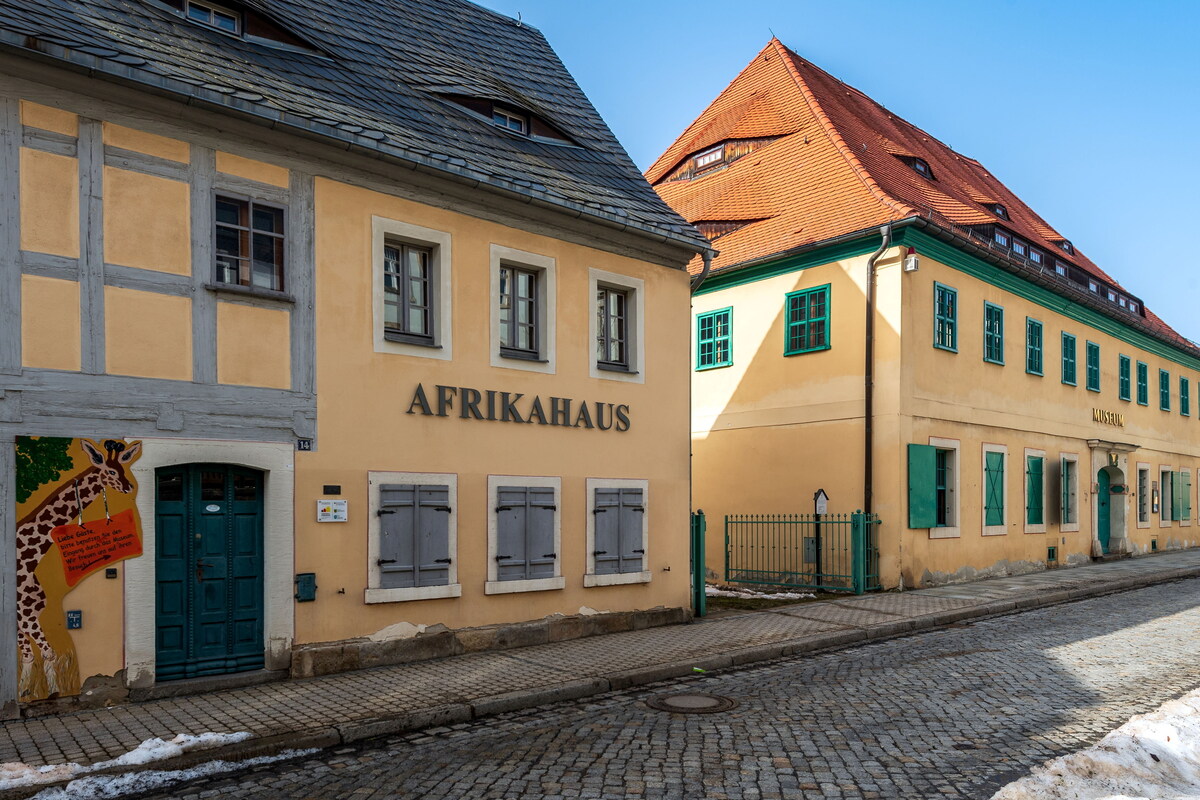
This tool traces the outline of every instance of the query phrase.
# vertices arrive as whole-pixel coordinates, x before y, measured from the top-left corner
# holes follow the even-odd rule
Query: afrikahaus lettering
[[[522,393],[437,385],[431,399],[422,384],[418,384],[406,413],[443,417],[457,416],[463,419],[510,422],[605,430],[628,431],[631,426],[629,405],[551,397],[545,404],[541,397],[536,395],[530,400]]]

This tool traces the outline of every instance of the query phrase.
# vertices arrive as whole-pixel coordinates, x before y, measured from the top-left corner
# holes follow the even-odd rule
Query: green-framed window
[[[1166,370],[1160,368],[1159,373],[1160,409],[1166,411],[1170,411],[1170,373]]]
[[[1190,382],[1188,378],[1180,375],[1179,384],[1180,410],[1181,415],[1190,416]]]
[[[731,335],[732,307],[722,309],[697,315],[697,369],[701,370],[732,365],[732,339]]]
[[[984,502],[985,526],[1001,526],[1005,524],[1005,516],[1004,467],[1005,453],[996,451],[986,451],[984,467]]]
[[[1128,356],[1119,355],[1119,399],[1126,401],[1131,400],[1131,360]]]
[[[1100,392],[1101,377],[1100,360],[1101,357],[1099,344],[1088,341],[1086,344],[1086,387],[1088,391]]]
[[[934,287],[935,323],[934,334],[934,347],[941,349],[957,352],[957,291],[952,288],[935,282]]]
[[[1026,334],[1026,372],[1033,375],[1042,376],[1044,363],[1043,354],[1043,325],[1040,321],[1027,317]]]
[[[1061,336],[1061,383],[1073,386],[1077,385],[1076,336],[1063,332]]]
[[[790,293],[785,296],[785,355],[792,355],[830,349],[829,329],[830,293],[830,285]]]
[[[1045,524],[1044,501],[1044,457],[1038,456],[1026,456],[1026,524],[1032,526]]]
[[[1148,364],[1139,361],[1137,364],[1137,405],[1148,406]]]
[[[1004,364],[1004,311],[1002,307],[985,301],[984,312],[984,360],[990,363]]]

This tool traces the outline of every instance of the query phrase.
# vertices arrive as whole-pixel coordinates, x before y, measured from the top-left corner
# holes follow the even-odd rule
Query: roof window
[[[189,20],[235,35],[240,35],[242,31],[242,14],[215,4],[193,0],[186,0],[185,14]]]
[[[896,156],[899,158],[911,168],[920,175],[930,180],[935,180],[935,177],[929,164],[924,159],[913,156]]]
[[[1074,249],[1072,243],[1068,240],[1063,239],[1057,242],[1057,246],[1065,252],[1069,254],[1074,254]]]
[[[720,163],[724,160],[724,145],[720,145],[697,154],[694,158],[694,163],[697,170]]]
[[[1009,215],[1005,206],[998,203],[994,203],[992,204],[985,204],[985,207],[999,218],[1007,220],[1009,219]]]
[[[518,133],[525,134],[529,133],[529,126],[527,117],[506,109],[497,106],[493,106],[492,111],[492,122],[499,127]]]

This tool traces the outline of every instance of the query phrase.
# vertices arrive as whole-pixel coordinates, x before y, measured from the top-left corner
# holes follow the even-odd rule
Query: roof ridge
[[[814,116],[823,127],[838,151],[856,175],[881,204],[900,214],[900,218],[911,216],[922,216],[919,210],[897,200],[882,189],[848,145],[797,68],[794,59],[801,58],[784,45],[778,38],[773,36],[769,44],[774,46],[784,59],[787,68]]]

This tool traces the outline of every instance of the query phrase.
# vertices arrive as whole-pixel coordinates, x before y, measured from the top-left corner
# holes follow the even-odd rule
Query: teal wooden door
[[[261,472],[225,465],[189,465],[159,469],[156,474],[156,671],[158,681],[259,669],[263,668],[263,564],[263,482]]]
[[[1111,525],[1110,510],[1111,496],[1109,475],[1104,469],[1098,473],[1097,480],[1098,487],[1097,496],[1097,534],[1103,553],[1108,554],[1111,535]]]

